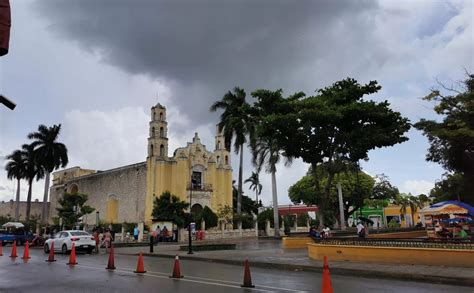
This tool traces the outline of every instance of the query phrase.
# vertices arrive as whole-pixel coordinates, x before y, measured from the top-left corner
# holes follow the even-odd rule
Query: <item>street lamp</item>
[[[192,247],[192,241],[191,224],[191,220],[188,225],[188,254],[193,254]],[[192,220],[192,193],[196,180],[192,178],[190,184],[190,206],[189,204],[191,218]]]
[[[100,218],[99,215],[99,211],[96,211],[96,227],[99,227],[99,222]]]

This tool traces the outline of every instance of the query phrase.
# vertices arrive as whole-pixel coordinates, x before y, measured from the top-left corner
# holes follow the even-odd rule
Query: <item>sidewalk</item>
[[[232,239],[234,240],[223,241],[219,243],[236,243],[236,250],[204,251],[195,252],[189,256],[186,251],[179,251],[179,245],[159,245],[154,247],[154,253],[149,253],[149,247],[125,247],[116,249],[116,254],[133,255],[143,252],[145,256],[173,258],[178,253],[181,259],[187,259],[221,263],[235,265],[242,265],[245,259],[249,260],[251,266],[295,271],[300,270],[322,272],[322,262],[310,259],[307,254],[307,249],[282,249],[280,240]],[[474,269],[468,268],[443,267],[420,265],[378,264],[334,261],[328,260],[332,274],[347,275],[374,278],[384,278],[397,279],[435,283],[470,286],[474,286]],[[206,243],[201,241],[196,243]]]

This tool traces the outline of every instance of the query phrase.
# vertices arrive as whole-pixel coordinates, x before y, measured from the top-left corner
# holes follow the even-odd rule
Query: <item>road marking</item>
[[[213,279],[197,277],[193,276],[186,276],[186,278],[178,279],[181,281],[192,282],[219,286],[237,288],[242,288],[238,282],[222,280]],[[148,272],[142,275],[160,278],[169,279],[169,274],[160,272],[150,271],[146,271]],[[258,285],[259,288],[271,289],[272,290],[294,292],[309,292],[307,291],[282,288],[272,287],[270,286]],[[132,275],[137,275],[134,273],[131,270],[117,269],[115,271]],[[76,265],[81,266],[93,268],[98,269],[104,269],[104,268],[88,264],[87,265],[81,264]],[[255,291],[268,292],[272,291],[255,288],[246,288]],[[236,285],[229,285],[231,284],[238,284]],[[229,284],[223,284],[227,282]]]

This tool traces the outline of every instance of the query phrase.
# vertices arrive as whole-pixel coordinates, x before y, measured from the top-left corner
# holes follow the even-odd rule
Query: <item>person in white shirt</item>
[[[357,233],[359,237],[360,238],[364,238],[365,236],[365,229],[364,224],[363,226],[361,222],[359,222],[356,228],[357,228]]]

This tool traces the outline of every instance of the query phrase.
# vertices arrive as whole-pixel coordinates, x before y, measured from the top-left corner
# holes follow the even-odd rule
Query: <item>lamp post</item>
[[[96,211],[96,227],[99,227],[99,223],[100,219],[99,215],[99,211]]]
[[[191,220],[188,225],[188,254],[193,254],[192,247],[192,239],[191,224]],[[191,179],[190,186],[190,206],[189,204],[191,219],[192,219],[192,192],[194,187],[195,179]]]

